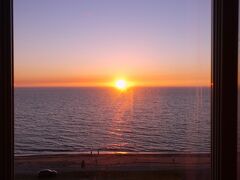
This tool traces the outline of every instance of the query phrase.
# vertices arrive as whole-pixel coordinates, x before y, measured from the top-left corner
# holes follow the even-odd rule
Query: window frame
[[[238,0],[212,0],[212,98],[211,115],[212,123],[211,127],[212,139],[211,138],[212,146],[212,167],[211,172],[212,176],[212,180],[237,180],[237,95],[237,83],[238,61]],[[14,105],[13,56],[13,0],[0,0],[0,168],[0,179],[5,180],[14,180]]]
[[[238,7],[239,0],[213,0],[212,3],[212,100],[211,117],[212,125],[211,129],[212,137],[212,148],[211,152],[212,160],[212,180],[230,180],[228,179],[236,180],[237,170],[237,108],[238,104],[237,100],[238,94],[237,90],[238,62]]]
[[[13,100],[14,96],[13,91],[13,72],[14,74],[13,67],[13,0],[0,0],[0,168],[0,179],[5,180],[14,180],[14,105]]]

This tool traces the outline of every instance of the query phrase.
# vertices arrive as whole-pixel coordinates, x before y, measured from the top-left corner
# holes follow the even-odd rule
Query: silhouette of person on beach
[[[83,159],[81,163],[81,167],[83,170],[86,166],[85,161]]]

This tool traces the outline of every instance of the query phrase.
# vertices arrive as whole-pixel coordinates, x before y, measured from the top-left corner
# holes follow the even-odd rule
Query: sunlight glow
[[[117,80],[115,84],[115,87],[120,90],[122,90],[122,91],[127,89],[128,87],[128,85],[126,81],[122,79],[118,80]]]

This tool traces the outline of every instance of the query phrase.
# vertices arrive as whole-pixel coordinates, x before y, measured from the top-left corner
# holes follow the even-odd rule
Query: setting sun
[[[115,87],[120,90],[126,90],[128,86],[126,81],[122,79],[121,80],[117,80],[115,84]]]

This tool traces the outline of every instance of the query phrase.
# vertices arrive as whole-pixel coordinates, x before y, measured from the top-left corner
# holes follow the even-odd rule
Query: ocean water
[[[162,153],[183,152],[200,152],[204,153],[210,151],[210,88],[133,88],[126,91],[122,92],[113,88],[15,88],[15,155],[21,155],[67,153],[89,152],[92,150],[98,150],[108,152],[157,152]]]

